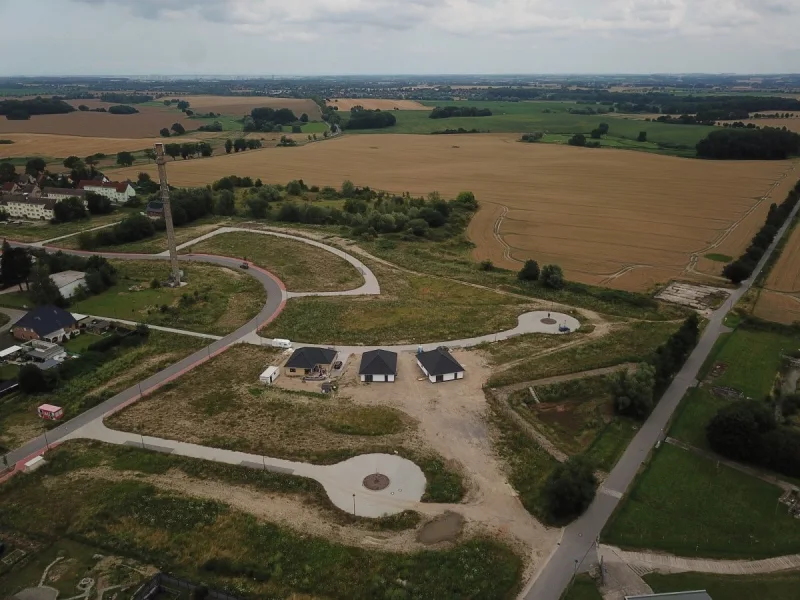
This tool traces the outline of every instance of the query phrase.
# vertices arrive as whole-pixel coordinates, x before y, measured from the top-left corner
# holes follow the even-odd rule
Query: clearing
[[[72,442],[50,454],[49,464],[32,475],[0,488],[0,500],[5,508],[0,516],[0,525],[27,533],[32,537],[58,538],[64,530],[88,543],[123,549],[130,554],[157,557],[160,568],[216,588],[239,588],[248,598],[288,597],[297,591],[317,597],[367,599],[396,589],[394,596],[404,593],[404,585],[410,585],[421,598],[474,597],[512,598],[522,570],[521,560],[508,546],[479,536],[443,549],[398,553],[349,547],[326,539],[318,534],[307,534],[241,510],[223,494],[218,500],[161,488],[126,470],[165,473],[174,457],[125,453],[127,468],[108,478],[92,476],[100,464],[108,461],[110,468],[122,468],[118,457],[105,458],[101,453],[75,452]],[[298,498],[285,492],[304,484],[301,479],[250,470],[249,479],[256,485],[282,495],[284,500]],[[236,479],[242,468],[215,469],[214,463],[193,470],[202,478],[219,479],[222,484]]]
[[[718,250],[736,256],[748,245],[753,231],[762,225],[769,202],[760,201],[774,191],[773,201],[784,199],[781,184],[793,163],[786,161],[703,161],[621,151],[581,149],[550,144],[522,144],[512,135],[427,136],[375,134],[350,136],[295,148],[275,148],[170,164],[170,181],[175,185],[202,186],[231,173],[274,181],[302,179],[310,184],[339,186],[344,179],[384,190],[425,194],[435,189],[449,198],[464,190],[473,190],[482,206],[468,228],[469,237],[478,245],[473,254],[475,260],[491,259],[495,265],[517,270],[526,258],[561,265],[569,279],[639,291],[680,275],[690,264],[693,253],[703,254]],[[154,166],[115,170],[114,178],[135,177],[141,169],[156,175]],[[722,245],[732,232],[746,232],[732,249]],[[711,261],[710,274],[718,274],[721,264]],[[705,268],[701,259],[696,269]],[[624,194],[618,187],[624,181]]]
[[[222,267],[193,263],[181,265],[187,285],[180,288],[151,287],[151,282],[155,279],[165,280],[169,270],[168,261],[110,261],[118,269],[118,283],[104,292],[73,304],[72,310],[84,314],[127,320],[217,335],[224,335],[233,331],[254,317],[266,303],[266,295],[260,282],[247,274]]]
[[[519,315],[532,309],[533,302],[436,278],[411,274],[363,259],[379,280],[382,293],[378,296],[348,297],[311,297],[290,299],[282,313],[260,333],[267,337],[285,338],[308,343],[373,345],[380,344],[423,343],[467,338],[515,328]]]
[[[604,542],[629,549],[636,548],[667,552],[682,556],[698,556],[714,558],[756,559],[795,553],[800,543],[800,521],[789,516],[785,506],[777,505],[782,489],[728,467],[668,444],[659,449],[640,475],[608,524],[602,537]]]
[[[364,280],[361,274],[345,260],[331,253],[302,242],[256,233],[233,232],[218,235],[182,250],[181,253],[202,253],[241,258],[245,257],[256,265],[268,270],[281,279],[289,291],[302,292],[340,291],[354,289],[362,285]]]

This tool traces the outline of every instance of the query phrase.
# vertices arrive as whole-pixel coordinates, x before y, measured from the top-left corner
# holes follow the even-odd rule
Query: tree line
[[[100,94],[99,99],[104,102],[119,104],[139,104],[153,101],[154,97],[151,95],[135,93],[134,94],[130,94],[119,92],[106,92]]]
[[[461,107],[457,106],[448,106],[440,107],[436,106],[429,115],[429,118],[433,119],[437,119],[455,117],[478,117],[491,116],[492,114],[491,110],[487,108],[482,108],[466,106]]]
[[[132,106],[126,105],[115,105],[108,108],[108,113],[118,115],[122,115],[135,114],[139,113],[138,109]]]
[[[73,106],[62,100],[58,100],[51,98],[45,98],[37,97],[33,99],[19,100],[12,99],[0,101],[0,115],[5,116],[7,120],[26,120],[35,115],[60,114],[64,114],[72,112],[76,110]]]
[[[283,126],[298,122],[299,120],[291,109],[285,108],[275,109],[266,107],[252,109],[249,116],[245,117],[243,123],[243,131],[248,132],[271,132]],[[308,116],[305,114],[305,121],[308,122]]]
[[[780,205],[771,204],[765,223],[752,239],[750,245],[741,256],[724,267],[722,273],[727,278],[734,284],[738,284],[750,277],[759,262],[773,241],[779,230],[791,213],[800,198],[800,179]]]
[[[396,118],[391,112],[378,110],[369,110],[359,106],[354,106],[351,110],[350,117],[345,126],[345,129],[377,129],[390,127],[396,125]]]
[[[716,159],[755,160],[785,160],[790,156],[800,153],[800,134],[783,129],[766,127],[759,129],[726,128],[714,131],[696,145],[697,156],[701,158]]]

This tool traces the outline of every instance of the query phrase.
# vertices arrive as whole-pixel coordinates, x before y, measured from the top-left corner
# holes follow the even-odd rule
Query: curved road
[[[697,383],[697,375],[720,335],[731,330],[724,326],[723,321],[729,311],[750,288],[800,209],[799,202],[781,228],[749,279],[741,284],[721,307],[711,313],[708,323],[696,347],[647,420],[642,426],[599,490],[588,511],[564,529],[561,542],[544,566],[527,586],[520,596],[526,600],[560,600],[563,591],[570,583],[575,573],[597,563],[597,540],[616,507],[634,479],[639,469],[658,441],[663,439],[671,417],[686,392]]]
[[[209,359],[267,324],[279,314],[285,305],[287,294],[285,287],[279,279],[270,273],[251,264],[248,272],[262,283],[267,293],[267,302],[256,316],[238,329],[219,340],[105,401],[73,418],[65,423],[30,441],[6,455],[9,465],[15,464],[41,452],[77,429],[138,399],[143,395],[178,377],[190,369]],[[179,260],[184,261],[209,263],[238,270],[242,259],[205,255],[180,255]],[[165,260],[159,256],[138,254],[99,253],[69,251],[76,254],[97,254],[107,258],[137,260]],[[47,248],[48,251],[56,251],[61,249]],[[27,244],[13,244],[19,246],[27,246]]]

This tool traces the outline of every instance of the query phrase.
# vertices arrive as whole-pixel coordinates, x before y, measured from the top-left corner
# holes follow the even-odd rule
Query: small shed
[[[48,420],[60,420],[63,416],[63,408],[49,404],[43,404],[38,407],[37,412],[39,416],[43,419]]]
[[[446,348],[441,347],[434,350],[423,352],[418,352],[417,357],[417,362],[420,368],[431,383],[463,379],[465,370],[452,356]]]
[[[280,374],[280,369],[276,366],[269,366],[259,377],[260,382],[263,384],[268,385],[274,382]]]
[[[5,360],[10,360],[24,350],[20,345],[15,345],[5,349],[0,350],[0,359]]]

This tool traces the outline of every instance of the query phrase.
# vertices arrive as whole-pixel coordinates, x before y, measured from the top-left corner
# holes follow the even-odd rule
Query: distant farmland
[[[279,108],[289,108],[299,117],[305,112],[311,120],[321,120],[321,112],[318,105],[312,100],[308,99],[276,98],[261,96],[239,96],[187,95],[161,98],[159,102],[169,98],[176,99],[180,98],[190,103],[190,108],[197,113],[203,113],[212,112],[239,117],[248,113],[254,108],[262,107]]]
[[[463,190],[473,190],[483,206],[469,227],[469,235],[476,244],[475,260],[490,259],[497,265],[517,270],[526,258],[561,264],[571,279],[625,289],[643,290],[683,273],[695,253],[718,252],[710,247],[725,244],[729,238],[736,240],[734,247],[724,246],[727,254],[737,255],[746,247],[753,232],[763,223],[764,198],[793,164],[786,162],[728,162],[689,160],[628,151],[579,149],[566,146],[518,143],[514,135],[419,136],[378,134],[369,136],[350,136],[297,148],[273,148],[201,160],[169,162],[168,169],[171,184],[198,187],[230,174],[283,183],[300,177],[310,184],[339,186],[344,179],[384,190],[422,194],[436,190],[450,197]],[[153,166],[119,170],[116,177],[135,177],[140,169],[156,174]],[[718,273],[721,265],[710,261],[708,273]],[[786,192],[776,191],[773,200],[782,201]]]

